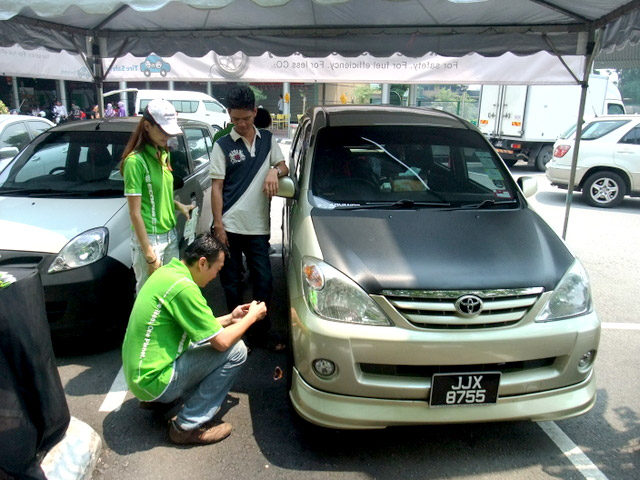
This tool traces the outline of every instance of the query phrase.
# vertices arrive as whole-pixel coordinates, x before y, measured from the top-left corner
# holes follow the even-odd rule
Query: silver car
[[[537,192],[534,178],[522,178],[516,183],[496,152],[475,127],[454,115],[428,109],[379,106],[314,107],[301,120],[292,145],[289,165],[291,178],[282,179],[280,196],[288,197],[283,218],[283,250],[290,308],[290,398],[297,413],[310,422],[332,428],[378,428],[394,425],[511,420],[546,420],[570,417],[587,412],[596,402],[594,365],[601,327],[593,306],[587,273],[558,236],[528,205],[525,197]]]

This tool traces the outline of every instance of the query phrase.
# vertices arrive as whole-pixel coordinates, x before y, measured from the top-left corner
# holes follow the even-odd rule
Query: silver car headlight
[[[88,265],[101,259],[106,255],[108,248],[108,230],[104,227],[100,227],[83,232],[75,237],[65,245],[53,261],[48,269],[48,273],[55,273],[72,269]]]
[[[386,326],[393,324],[364,290],[348,277],[336,269],[321,260],[311,257],[304,257],[302,261],[302,270],[304,297],[309,309],[317,315],[327,320],[367,325]]]
[[[536,322],[546,322],[564,319],[586,314],[593,310],[593,306],[589,280],[586,271],[580,262],[576,259],[572,265],[562,278],[547,303],[542,309],[536,317]]]

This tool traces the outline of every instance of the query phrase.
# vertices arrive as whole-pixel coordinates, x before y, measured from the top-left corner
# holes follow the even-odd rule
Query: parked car
[[[595,118],[584,126],[579,148],[574,190],[582,192],[582,198],[590,205],[598,207],[614,207],[622,201],[625,195],[635,197],[640,196],[640,115],[613,115]],[[552,159],[547,166],[546,175],[552,184],[560,188],[568,189],[575,136],[575,132],[570,137],[556,141]]]
[[[83,334],[89,331],[116,331],[127,322],[134,295],[134,275],[131,267],[130,220],[119,168],[120,159],[130,135],[140,120],[128,117],[69,123],[49,130],[30,143],[0,175],[0,268],[19,266],[33,267],[39,270],[44,288],[47,314],[52,334]],[[207,231],[212,221],[210,209],[210,181],[208,177],[209,154],[213,148],[212,129],[204,123],[180,119],[179,123],[184,133],[172,140],[171,162],[174,176],[175,196],[183,203],[195,203],[197,207],[187,228],[184,216],[177,217],[182,249],[198,232]]]
[[[45,118],[25,115],[16,115],[2,114],[0,117],[0,173],[13,158],[34,138],[44,131],[55,125]]]
[[[432,109],[380,106],[316,106],[303,116],[292,143],[289,165],[291,177],[281,179],[280,195],[287,198],[283,221],[283,255],[290,311],[290,398],[297,413],[312,423],[333,428],[378,428],[395,425],[512,420],[551,420],[583,414],[593,406],[597,395],[593,365],[599,343],[600,323],[592,303],[589,281],[583,267],[553,231],[528,205],[525,197],[537,192],[536,179],[521,176],[516,184],[502,160],[476,127],[453,115]]]

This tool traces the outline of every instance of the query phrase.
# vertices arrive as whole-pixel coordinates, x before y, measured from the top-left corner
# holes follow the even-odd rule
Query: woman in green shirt
[[[125,149],[120,169],[124,179],[125,190],[132,226],[132,260],[136,281],[136,292],[139,292],[146,279],[162,265],[179,256],[175,209],[189,218],[192,206],[183,204],[173,199],[173,176],[167,144],[169,137],[183,133],[177,123],[177,114],[172,104],[165,100],[152,100],[148,105],[139,124],[133,132]]]

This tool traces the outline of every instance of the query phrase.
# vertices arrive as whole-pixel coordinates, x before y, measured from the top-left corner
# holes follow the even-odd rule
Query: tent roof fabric
[[[221,55],[230,55],[242,50],[246,55],[260,55],[267,52],[280,56],[298,53],[308,56],[325,56],[334,52],[347,56],[357,56],[365,51],[375,56],[388,56],[398,52],[408,56],[421,56],[430,52],[446,56],[461,56],[473,52],[486,56],[498,56],[508,51],[523,56],[543,50],[561,55],[585,54],[588,32],[602,28],[602,48],[611,50],[640,43],[640,0],[478,0],[468,3],[457,0],[181,0],[133,0],[126,3],[116,0],[0,0],[0,46],[20,45],[25,48],[45,47],[52,50],[85,51],[85,38],[89,36],[107,39],[103,56],[112,57],[128,52],[140,56],[152,53],[165,56],[181,52],[200,57],[212,50]]]

